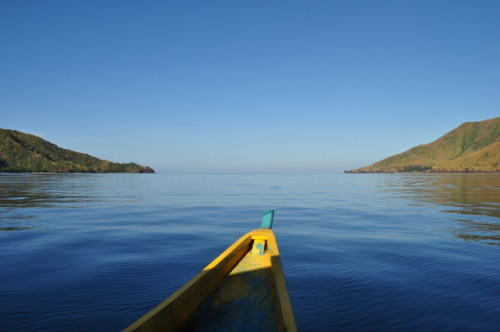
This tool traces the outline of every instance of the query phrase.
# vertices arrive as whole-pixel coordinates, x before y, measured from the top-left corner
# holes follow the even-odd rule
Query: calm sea
[[[237,238],[260,225],[261,213],[267,209],[276,209],[274,226],[297,323],[300,331],[500,331],[500,175],[490,174],[359,174],[296,175],[290,174],[184,175],[170,174],[0,174],[0,331],[117,331],[123,329],[172,293],[190,279]]]

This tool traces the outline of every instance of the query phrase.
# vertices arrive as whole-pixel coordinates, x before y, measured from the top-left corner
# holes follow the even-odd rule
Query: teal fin
[[[261,228],[266,228],[271,229],[272,227],[274,215],[274,210],[265,210],[264,213],[263,218],[262,216]]]

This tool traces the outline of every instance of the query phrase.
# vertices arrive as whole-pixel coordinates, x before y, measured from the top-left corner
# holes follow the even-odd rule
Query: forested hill
[[[500,117],[478,122],[468,122],[461,125],[432,143],[417,146],[405,152],[387,158],[375,163],[370,166],[345,172],[349,173],[408,172],[500,172]]]
[[[69,173],[73,172],[96,173],[154,173],[153,169],[133,163],[116,163],[96,158],[89,155],[61,148],[39,137],[13,130],[0,129],[0,172],[46,172]]]

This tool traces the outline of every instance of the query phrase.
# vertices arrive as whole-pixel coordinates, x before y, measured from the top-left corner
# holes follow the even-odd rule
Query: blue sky
[[[500,115],[500,1],[383,1],[3,1],[0,6],[0,128],[14,129],[38,135],[62,147],[118,162],[134,162],[150,166],[159,172],[337,172],[364,166],[417,145],[431,142],[464,122],[486,120]]]

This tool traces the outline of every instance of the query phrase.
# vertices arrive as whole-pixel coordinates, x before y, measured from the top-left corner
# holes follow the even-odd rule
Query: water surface
[[[278,242],[297,323],[300,331],[375,331],[386,330],[498,331],[500,318],[500,176],[495,174],[323,174],[308,175],[280,174],[196,175],[156,174],[0,174],[0,330],[85,331],[90,330],[109,331],[122,329],[153,307],[190,279],[238,237],[259,225],[262,212],[267,209],[276,209],[274,229]]]

